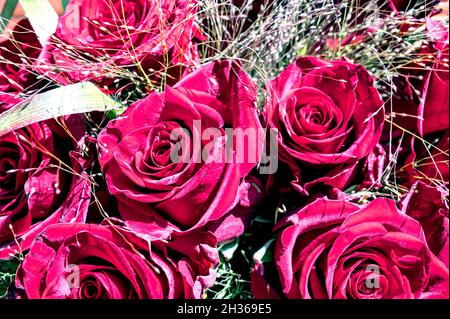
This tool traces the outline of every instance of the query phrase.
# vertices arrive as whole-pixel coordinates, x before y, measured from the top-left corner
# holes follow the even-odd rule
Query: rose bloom
[[[266,122],[270,128],[278,129],[279,160],[288,166],[293,176],[291,184],[298,191],[307,195],[313,186],[322,185],[342,189],[351,181],[359,162],[373,150],[379,139],[382,130],[384,113],[382,100],[373,85],[373,79],[362,66],[353,64],[345,60],[327,61],[312,57],[301,57],[290,65],[278,76],[266,84],[268,95],[265,107]]]
[[[425,234],[419,222],[399,211],[392,200],[380,198],[362,206],[339,200],[319,199],[301,209],[294,214],[279,222],[276,228],[278,232],[274,254],[275,272],[271,278],[279,277],[279,290],[265,281],[270,273],[259,263],[252,274],[252,290],[256,298],[271,296],[307,299],[377,299],[448,298],[449,278],[448,267],[430,251]]]
[[[196,0],[167,0],[159,1],[137,0],[112,1],[108,0],[72,0],[67,7],[65,13],[60,17],[56,33],[44,48],[40,58],[38,70],[62,84],[91,80],[104,85],[112,85],[112,79],[132,77],[132,73],[119,68],[125,68],[138,73],[140,79],[153,82],[166,77],[168,82],[175,82],[187,68],[193,66],[198,58],[197,42],[200,37],[199,29],[194,20],[197,9]]]
[[[431,185],[448,185],[449,181],[449,131],[444,131],[436,135],[432,135],[434,138],[421,139],[416,137],[411,137],[405,148],[407,154],[405,159],[400,166],[397,172],[398,179],[406,186],[408,187],[418,181]]]
[[[449,262],[449,218],[448,195],[448,191],[441,187],[430,186],[422,182],[416,182],[401,202],[402,211],[413,218],[419,221],[424,231],[430,251],[444,262],[448,268]]]
[[[100,134],[98,140],[100,151],[99,159],[109,190],[117,199],[121,217],[136,231],[144,234],[157,232],[162,234],[187,231],[205,226],[209,222],[221,220],[226,217],[228,223],[239,223],[240,215],[230,211],[240,206],[253,207],[251,201],[260,197],[254,192],[261,193],[258,183],[245,179],[257,163],[263,150],[264,136],[257,114],[256,103],[256,86],[238,63],[229,61],[216,61],[208,64],[186,77],[171,89],[168,85],[163,93],[154,93],[130,106],[122,116],[110,122]],[[236,133],[236,139],[227,140],[226,128]],[[179,154],[179,160],[173,161],[171,154]],[[247,132],[259,134],[244,137]],[[228,239],[233,234],[221,234]],[[234,229],[234,225],[220,230]],[[180,154],[180,144],[184,151]],[[234,148],[228,147],[231,141]]]
[[[21,19],[14,27],[10,35],[0,35],[0,113],[4,111],[20,101],[17,95],[24,92],[37,89],[39,82],[30,67],[35,61],[41,51],[41,47],[36,35],[33,31],[28,19]]]
[[[44,229],[49,225],[61,222],[83,222],[86,217],[90,198],[91,184],[78,159],[77,147],[72,139],[82,136],[84,128],[81,117],[73,116],[64,120],[60,118],[59,122],[65,123],[66,128],[72,128],[70,132],[71,137],[54,121],[50,121],[33,124],[21,129],[0,136],[0,259],[7,258],[12,254],[16,254],[29,248],[32,240]]]
[[[88,224],[59,224],[48,227],[36,238],[17,273],[16,286],[25,290],[26,296],[31,299],[129,299],[200,298],[205,288],[214,283],[214,273],[210,270],[218,260],[215,238],[211,234],[203,233],[192,234],[188,237],[174,238],[170,241],[156,240],[147,241],[139,237],[122,225],[108,223],[104,225]]]
[[[388,161],[386,152],[383,147],[378,143],[371,153],[367,157],[363,167],[361,171],[363,178],[361,184],[357,186],[359,189],[368,188],[382,188],[382,179],[385,172]]]
[[[391,137],[399,137],[403,134],[405,129],[421,136],[436,133],[449,128],[449,121],[448,117],[449,109],[449,62],[448,29],[443,22],[428,17],[425,23],[406,24],[404,28],[421,28],[426,27],[428,34],[428,41],[421,46],[419,52],[415,53],[417,63],[411,63],[400,68],[400,76],[395,79],[395,85],[398,92],[386,104],[386,111],[394,116],[390,118],[394,124],[385,126],[382,140],[389,141]]]
[[[402,138],[397,176],[405,186],[410,187],[418,180],[431,185],[448,184],[449,178],[448,156],[449,144],[449,120],[448,115],[449,111],[448,30],[444,23],[432,17],[426,18],[425,23],[416,23],[409,26],[416,29],[425,27],[428,34],[428,41],[423,43],[417,54],[419,63],[410,63],[400,70],[401,76],[397,78],[395,84],[399,92],[393,96],[391,100],[386,102],[386,110],[393,115],[390,118],[392,125],[385,125],[382,139],[385,144],[399,143],[391,139]],[[412,132],[415,136],[407,133]]]

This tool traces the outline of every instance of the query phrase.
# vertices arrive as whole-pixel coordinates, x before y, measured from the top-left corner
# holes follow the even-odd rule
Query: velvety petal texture
[[[27,250],[35,237],[49,225],[62,222],[72,223],[85,221],[91,196],[91,182],[79,160],[79,151],[76,141],[80,136],[80,128],[84,129],[84,125],[80,116],[76,116],[58,120],[67,128],[73,127],[70,135],[54,121],[36,123],[19,130],[11,132],[0,137],[0,258],[7,258],[22,251]]]
[[[41,50],[41,46],[36,35],[33,31],[28,19],[21,19],[14,27],[10,34],[0,34],[0,113],[11,107],[13,105],[20,102],[19,93],[36,90],[40,88],[36,75],[32,70],[31,65],[33,65]]]
[[[167,86],[163,93],[154,93],[130,106],[121,117],[109,123],[99,136],[100,155],[99,160],[107,182],[109,191],[118,199],[121,217],[135,230],[143,234],[156,233],[166,236],[174,231],[183,232],[204,227],[207,223],[221,219],[241,202],[248,192],[249,187],[243,187],[244,179],[256,165],[262,153],[264,137],[257,114],[255,85],[238,63],[224,60],[212,62],[186,77],[172,88]],[[233,137],[225,132],[231,129],[237,134]],[[248,134],[247,138],[241,139],[245,132],[253,132],[257,135]],[[172,155],[176,153],[177,159],[173,160]]]
[[[155,85],[164,77],[170,84],[180,78],[187,68],[194,66],[199,57],[196,45],[201,36],[199,29],[194,19],[197,11],[197,0],[165,0],[161,1],[135,0],[112,1],[108,0],[71,0],[64,14],[60,17],[57,30],[40,55],[38,71],[43,73],[62,84],[91,80],[106,85],[112,84],[112,78],[130,77],[131,73],[123,75],[120,67],[136,72],[141,80],[145,80],[149,86]]]
[[[412,137],[408,139],[409,141],[405,148],[407,153],[406,158],[402,166],[400,167],[398,177],[402,179],[403,183],[409,187],[418,181],[431,185],[448,185],[449,181],[449,131],[447,130],[432,136],[435,138],[428,138],[428,140],[418,137]]]
[[[431,251],[420,223],[397,209],[394,201],[380,198],[362,206],[339,200],[318,199],[292,215],[279,222],[276,228],[278,232],[274,254],[274,261],[277,271],[282,294],[287,298],[316,299],[400,299],[440,297],[448,299],[449,278],[448,267]],[[263,280],[261,270],[255,269],[256,273],[252,280]],[[253,287],[261,287],[263,283],[254,282]]]
[[[375,148],[368,155],[362,169],[362,174],[364,175],[362,183],[359,186],[360,189],[364,188],[369,189],[376,189],[382,187],[382,179],[385,172],[388,161],[386,152],[381,144],[377,144]]]
[[[431,251],[449,267],[449,221],[448,192],[445,188],[432,186],[426,184],[422,182],[416,182],[411,188],[401,203],[402,209],[406,214],[419,221],[425,233],[428,245]]]
[[[173,238],[169,241],[153,240],[145,240],[137,236],[118,221],[110,220],[101,225],[87,224],[62,224],[50,226],[36,238],[25,260],[18,271],[16,286],[24,289],[28,298],[33,299],[155,299],[200,298],[205,288],[214,283],[214,273],[209,271],[217,261],[217,251],[213,248],[216,244],[214,235],[206,233],[197,233],[193,236]]]
[[[356,165],[372,151],[379,140],[383,124],[384,110],[382,100],[373,85],[373,79],[362,66],[353,64],[346,60],[327,61],[312,57],[302,57],[287,67],[279,76],[267,83],[266,87],[268,94],[265,106],[265,114],[268,127],[278,130],[279,158],[290,168],[292,175],[292,186],[302,194],[308,194],[314,186],[323,185],[343,189],[353,177]]]
[[[401,68],[400,75],[394,80],[397,92],[391,100],[387,101],[389,113],[394,124],[384,132],[383,139],[387,142],[392,137],[396,138],[402,135],[405,129],[422,137],[426,135],[449,129],[449,74],[448,70],[449,52],[449,43],[448,30],[443,22],[429,17],[422,23],[405,23],[404,29],[426,29],[428,36],[420,48],[417,59]]]

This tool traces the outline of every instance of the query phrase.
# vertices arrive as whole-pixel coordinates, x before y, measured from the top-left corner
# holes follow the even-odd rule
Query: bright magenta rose
[[[276,271],[272,278],[279,277],[280,290],[278,294],[287,298],[316,299],[373,299],[448,298],[449,280],[449,268],[431,252],[421,224],[397,209],[394,201],[386,199],[377,199],[362,207],[348,202],[319,199],[280,222],[276,228],[279,232],[275,244],[274,260]],[[276,294],[275,289],[265,283],[265,269],[259,263],[252,276],[253,292],[257,298]]]
[[[106,225],[82,224],[60,224],[49,227],[37,237],[17,274],[16,286],[24,289],[28,299],[57,299],[61,298],[76,299],[148,299],[201,298],[204,289],[213,283],[215,276],[211,269],[217,261],[217,252],[214,248],[216,243],[213,235],[204,233],[198,233],[182,238],[174,238],[168,242],[156,240],[146,241],[124,227],[111,224]]]
[[[383,104],[377,91],[373,85],[373,79],[362,66],[353,64],[345,60],[335,61],[327,61],[312,57],[303,57],[298,59],[284,70],[279,76],[267,83],[266,120],[270,128],[278,129],[279,159],[288,166],[293,176],[291,184],[298,191],[307,195],[314,186],[321,185],[343,189],[351,180],[359,162],[373,150],[379,139],[383,125],[384,115]]]
[[[88,175],[84,172],[78,159],[78,155],[76,146],[71,139],[81,135],[84,127],[80,117],[75,116],[67,119],[65,127],[73,127],[71,138],[53,121],[33,124],[25,128],[0,136],[0,260],[28,249],[33,239],[44,229],[49,225],[62,222],[85,222],[90,199],[91,185]]]
[[[200,34],[194,19],[197,9],[197,0],[165,0],[161,1],[133,0],[114,1],[106,0],[72,0],[67,7],[65,14],[60,19],[56,33],[45,47],[40,57],[40,65],[39,70],[60,83],[64,84],[88,80],[98,81],[104,85],[113,83],[111,79],[132,78],[136,82],[145,82],[150,87],[164,77],[170,84],[178,79],[187,68],[195,65],[198,55],[197,45]],[[128,68],[130,72],[117,68],[119,67]]]
[[[263,134],[256,110],[256,86],[238,63],[227,61],[216,61],[206,65],[184,79],[172,88],[167,86],[163,93],[153,93],[148,97],[131,105],[123,115],[108,124],[99,136],[100,162],[109,190],[118,199],[120,215],[134,230],[144,234],[157,232],[163,234],[203,227],[210,222],[221,220],[229,213],[237,217],[226,221],[239,223],[238,218],[233,209],[240,206],[251,207],[252,203],[244,203],[259,198],[252,192],[260,190],[258,184],[245,179],[258,161],[263,148]],[[222,234],[223,238],[229,238],[230,234]],[[172,158],[173,153],[177,155],[177,160]],[[230,129],[235,136],[228,135]]]
[[[13,29],[11,35],[0,34],[0,113],[15,104],[20,102],[20,98],[18,98],[18,94],[39,89],[39,82],[36,77],[35,72],[32,71],[31,65],[33,65],[41,50],[41,47],[36,35],[33,31],[28,19],[22,19]]]

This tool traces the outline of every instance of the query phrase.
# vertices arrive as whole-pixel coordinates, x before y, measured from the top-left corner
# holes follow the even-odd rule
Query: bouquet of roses
[[[290,298],[298,299],[449,298],[449,38],[448,1],[354,0],[74,0],[57,3],[58,14],[47,1],[9,1],[4,2],[0,46],[0,296],[4,298],[146,299],[185,298]],[[25,18],[13,18],[14,10],[24,10]]]

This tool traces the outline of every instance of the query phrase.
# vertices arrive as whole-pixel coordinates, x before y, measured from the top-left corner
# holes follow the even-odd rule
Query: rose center
[[[378,299],[383,298],[384,295],[388,286],[386,277],[382,273],[377,266],[373,267],[371,265],[368,269],[367,265],[366,267],[359,267],[351,274],[350,283],[348,289],[349,295],[357,299]]]
[[[182,136],[173,133],[176,132],[181,131],[181,127],[177,123],[171,122],[165,122],[167,123],[162,123],[155,127],[153,129],[150,133],[145,148],[144,163],[151,172],[158,168],[163,168],[173,163],[172,157],[179,155],[178,144]]]
[[[82,283],[81,287],[80,288],[80,298],[85,299],[97,299],[101,298],[103,293],[101,287],[100,289],[99,284],[96,279],[89,279]]]

